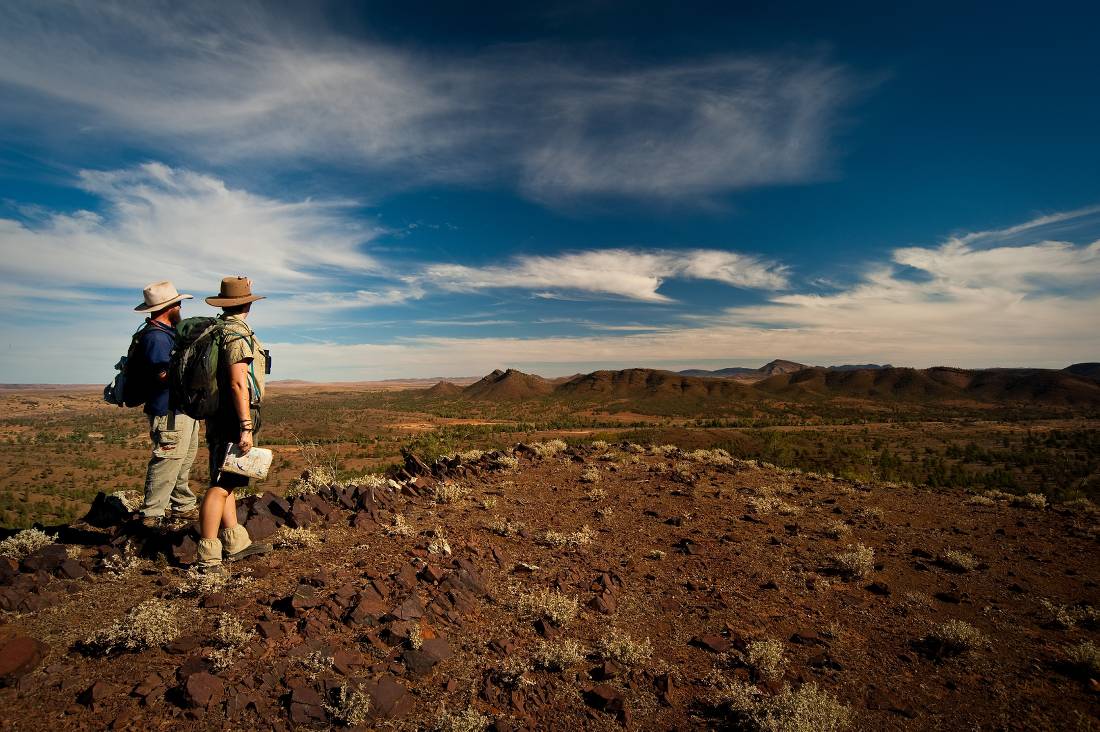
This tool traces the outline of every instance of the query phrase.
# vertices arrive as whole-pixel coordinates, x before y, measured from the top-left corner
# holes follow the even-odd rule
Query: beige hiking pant
[[[147,469],[142,510],[142,517],[164,517],[169,502],[175,511],[189,511],[197,505],[197,499],[189,485],[189,474],[197,453],[199,441],[199,423],[182,412],[176,413],[171,412],[164,416],[150,416],[150,433],[153,449]]]

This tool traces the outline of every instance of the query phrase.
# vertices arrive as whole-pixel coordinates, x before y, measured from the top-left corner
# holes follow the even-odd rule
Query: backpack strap
[[[222,349],[228,343],[237,340],[249,339],[252,350],[254,354],[256,350],[256,341],[254,331],[243,321],[239,321],[245,328],[249,332],[246,334],[231,334],[234,336],[231,340],[227,338],[224,325],[228,320],[219,316],[219,319],[223,325],[220,331],[222,338]],[[260,395],[260,392],[257,378],[255,374],[255,356],[249,362],[248,376],[250,392],[253,397],[258,400]]]

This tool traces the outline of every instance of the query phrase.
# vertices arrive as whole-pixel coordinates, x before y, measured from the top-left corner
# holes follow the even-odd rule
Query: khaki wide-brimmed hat
[[[143,291],[144,302],[133,309],[137,312],[150,313],[160,311],[185,299],[194,299],[191,294],[179,294],[176,288],[171,281],[161,281],[146,286]]]
[[[218,295],[205,298],[206,303],[215,307],[231,307],[265,299],[265,296],[252,295],[251,288],[251,280],[243,276],[225,277],[221,280],[220,291]]]

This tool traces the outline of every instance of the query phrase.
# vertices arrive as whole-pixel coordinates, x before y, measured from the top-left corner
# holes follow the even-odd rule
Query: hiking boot
[[[233,562],[242,560],[252,556],[264,554],[271,552],[273,548],[271,544],[267,543],[261,543],[253,542],[243,549],[235,553],[226,555],[224,561],[227,562]]]
[[[200,573],[206,575],[228,575],[227,571],[221,563],[205,565],[200,563],[200,564],[195,565],[195,569]]]
[[[159,530],[163,528],[164,524],[164,518],[159,516],[143,516],[140,520],[143,527],[152,530]]]
[[[176,510],[174,509],[169,512],[169,517],[174,520],[198,520],[199,516],[199,508],[195,506],[190,509],[182,511]]]

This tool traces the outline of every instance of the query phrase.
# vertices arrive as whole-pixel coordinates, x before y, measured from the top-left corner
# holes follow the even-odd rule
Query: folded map
[[[269,449],[255,447],[251,448],[247,454],[241,454],[237,444],[231,444],[221,468],[222,471],[241,475],[257,479],[266,479],[272,460],[273,452]]]

